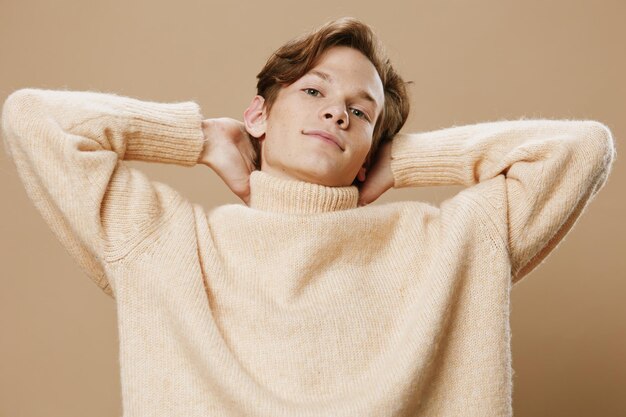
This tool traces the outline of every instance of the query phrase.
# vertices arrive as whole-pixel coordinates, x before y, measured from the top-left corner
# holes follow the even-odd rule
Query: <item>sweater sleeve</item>
[[[184,199],[167,185],[150,181],[141,171],[127,167],[123,160],[136,160],[192,166],[196,164],[203,144],[199,107],[195,102],[165,103],[148,102],[112,94],[92,92],[22,89],[11,94],[5,101],[2,112],[2,127],[6,152],[13,160],[27,193],[53,232],[90,278],[107,294],[114,298],[114,285],[107,273],[107,265],[123,258],[161,223],[165,221]]]
[[[516,282],[540,264],[569,231],[593,197],[606,182],[615,154],[614,140],[608,127],[599,122],[591,120],[574,121],[566,120],[512,120],[480,123],[412,134],[397,134],[392,143],[392,170],[396,187],[439,185],[473,185],[501,176],[505,177],[508,241],[512,278]]]

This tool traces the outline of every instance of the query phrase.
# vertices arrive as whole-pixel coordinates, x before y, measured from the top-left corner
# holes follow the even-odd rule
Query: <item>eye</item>
[[[365,113],[358,109],[354,108],[351,109],[354,115],[360,118],[368,119]]]
[[[320,94],[321,93],[317,90],[313,88],[305,88],[303,91],[307,94],[313,96],[319,96]]]

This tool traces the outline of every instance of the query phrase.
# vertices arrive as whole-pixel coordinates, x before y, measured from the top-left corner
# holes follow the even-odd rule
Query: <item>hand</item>
[[[249,178],[251,173],[254,169],[254,162],[256,154],[250,138],[242,122],[229,118],[214,118],[202,120],[202,128],[205,139],[205,145],[197,162],[208,166],[215,171],[232,191],[249,206],[250,189]]]
[[[391,140],[381,144],[377,151],[375,158],[370,168],[365,175],[365,180],[359,185],[359,206],[363,206],[372,202],[379,198],[382,194],[394,186],[394,179],[391,167]]]

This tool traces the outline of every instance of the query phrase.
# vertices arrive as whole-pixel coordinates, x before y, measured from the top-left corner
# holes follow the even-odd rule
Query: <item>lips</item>
[[[310,130],[306,131],[303,131],[303,134],[307,135],[316,136],[329,140],[333,142],[343,151],[344,149],[342,142],[335,136],[330,133],[326,131],[320,130]]]

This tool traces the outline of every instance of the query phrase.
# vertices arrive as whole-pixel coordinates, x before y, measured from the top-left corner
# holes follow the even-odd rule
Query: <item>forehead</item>
[[[317,76],[332,84],[337,84],[348,89],[354,90],[364,97],[368,96],[373,99],[378,108],[382,108],[384,100],[384,90],[382,82],[375,67],[369,59],[359,51],[353,48],[342,46],[330,48],[321,55],[316,64],[305,76]]]

